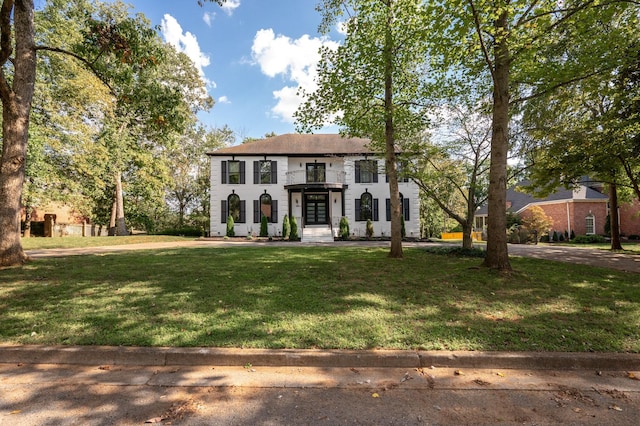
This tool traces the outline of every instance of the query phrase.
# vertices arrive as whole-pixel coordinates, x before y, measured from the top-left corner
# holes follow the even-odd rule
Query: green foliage
[[[366,224],[365,233],[367,238],[369,239],[373,237],[374,232],[373,221],[372,223],[371,219],[367,219]]]
[[[434,254],[443,255],[453,256],[458,257],[462,257],[485,258],[485,250],[478,248],[473,248],[469,249],[461,247],[445,246],[434,246],[425,248],[425,252]]]
[[[262,215],[261,220],[260,232],[259,236],[262,237],[268,237],[268,221],[266,216]]]
[[[557,231],[554,230],[553,232],[552,239],[553,242],[558,242],[559,239]]]
[[[291,226],[289,218],[287,214],[286,213],[283,219],[282,232],[282,238],[284,239],[288,239],[290,238]]]
[[[229,237],[233,237],[235,236],[234,221],[233,216],[229,215],[227,218],[226,227],[226,236]]]
[[[610,236],[611,234],[611,221],[610,214],[607,214],[604,227],[604,231],[605,235]]]
[[[157,232],[157,235],[186,236],[191,237],[203,237],[203,232],[202,228],[193,227],[189,227],[185,226],[180,228],[166,228],[161,230]]]
[[[604,236],[598,235],[592,234],[594,235],[578,235],[574,238],[572,240],[573,243],[578,244],[583,244],[602,243],[606,242],[606,240]]]
[[[290,230],[289,239],[292,240],[297,240],[300,238],[298,234],[298,227],[296,218],[292,215],[289,219],[290,225]]]
[[[343,216],[340,220],[339,227],[339,234],[340,238],[344,240],[348,240],[350,236],[350,231],[348,218]]]

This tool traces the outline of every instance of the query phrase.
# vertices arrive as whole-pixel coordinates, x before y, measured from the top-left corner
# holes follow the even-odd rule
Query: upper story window
[[[405,160],[401,160],[396,163],[397,165],[397,171],[398,181],[399,183],[406,182],[404,183],[409,182],[408,172],[409,172],[408,162]],[[389,181],[388,174],[386,174],[386,182],[388,183]]]
[[[262,160],[260,161],[254,161],[254,184],[273,184],[277,183],[277,162],[268,160]]]
[[[230,161],[221,161],[221,173],[222,171],[221,182],[223,184],[245,184],[245,161],[240,161],[232,160]]]
[[[355,183],[378,183],[378,164],[377,160],[360,160],[355,162]]]
[[[326,182],[326,163],[306,163],[306,183],[322,183]]]

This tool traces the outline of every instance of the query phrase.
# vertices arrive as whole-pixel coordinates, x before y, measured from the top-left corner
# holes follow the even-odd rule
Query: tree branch
[[[474,4],[474,0],[468,0],[468,3],[472,10],[473,17],[474,21],[474,25],[480,42],[482,52],[486,62],[488,66],[493,80],[495,81],[495,75],[494,66],[489,53],[486,46],[481,27],[478,14]]]

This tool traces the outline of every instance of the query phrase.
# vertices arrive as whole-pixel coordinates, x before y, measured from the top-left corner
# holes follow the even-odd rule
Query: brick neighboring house
[[[602,193],[602,185],[587,185],[585,180],[574,189],[560,188],[552,194],[544,198],[536,198],[519,190],[518,187],[528,186],[529,181],[522,181],[507,190],[507,211],[517,214],[524,218],[530,214],[529,209],[533,206],[539,206],[553,222],[552,232],[564,233],[566,230],[570,235],[573,230],[575,235],[604,234],[606,221],[609,211],[607,195]],[[622,236],[640,235],[640,203],[635,199],[633,203],[621,203],[619,210],[620,230]],[[485,205],[478,210],[475,216],[475,225],[478,230],[485,230],[487,221],[487,206]]]
[[[367,219],[372,219],[375,236],[390,236],[390,210],[389,187],[384,174],[384,157],[368,148],[369,140],[357,138],[344,138],[336,134],[286,134],[208,152],[211,162],[210,189],[210,236],[225,236],[228,215],[234,218],[235,236],[259,235],[261,216],[267,216],[269,236],[281,236],[283,216],[295,217],[303,240],[319,230],[332,240],[338,233],[340,218],[348,218],[351,234],[364,237]],[[405,179],[399,183],[402,209],[407,237],[419,237],[419,190],[416,184]]]
[[[79,236],[89,236],[106,235],[107,229],[102,230],[90,224],[90,220],[86,217],[77,212],[74,208],[62,203],[51,203],[44,206],[33,207],[31,214],[31,236],[48,237]],[[21,214],[21,221],[25,221],[25,212],[23,207]]]

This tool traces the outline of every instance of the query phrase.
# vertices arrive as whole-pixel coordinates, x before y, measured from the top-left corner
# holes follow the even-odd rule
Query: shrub
[[[297,240],[299,239],[297,222],[295,217],[291,216],[289,220],[290,222],[290,232],[289,239],[292,240]]]
[[[553,233],[552,240],[553,242],[557,242],[558,240],[558,234],[555,230]]]
[[[268,237],[268,222],[267,217],[263,215],[261,218],[260,234],[258,235],[261,237]]]
[[[172,228],[166,228],[156,233],[159,235],[184,236],[193,237],[199,237],[203,236],[203,230],[198,227],[192,227],[184,226],[186,227]]]
[[[579,244],[601,243],[607,242],[603,236],[599,235],[577,235],[573,240],[574,243]]]
[[[291,229],[290,222],[288,215],[285,214],[284,219],[283,217],[282,236],[283,239],[287,239],[290,237],[290,233]]]
[[[570,237],[571,240],[575,239],[576,236],[574,230],[571,230]]]
[[[234,224],[234,220],[232,216],[230,214],[227,219],[226,228],[226,236],[229,237],[234,237],[235,235]]]
[[[424,248],[426,252],[441,255],[446,255],[460,257],[471,257],[484,258],[486,254],[484,249],[479,248],[475,248],[467,249],[460,247],[438,246]]]
[[[345,240],[349,239],[350,233],[348,218],[346,217],[342,217],[339,224],[339,237]]]
[[[365,235],[366,233],[366,238],[371,239],[374,233],[373,222],[370,220],[372,219],[367,219],[366,226]]]
[[[635,234],[630,234],[632,235],[629,235],[628,239],[631,240],[640,240],[640,236]]]

